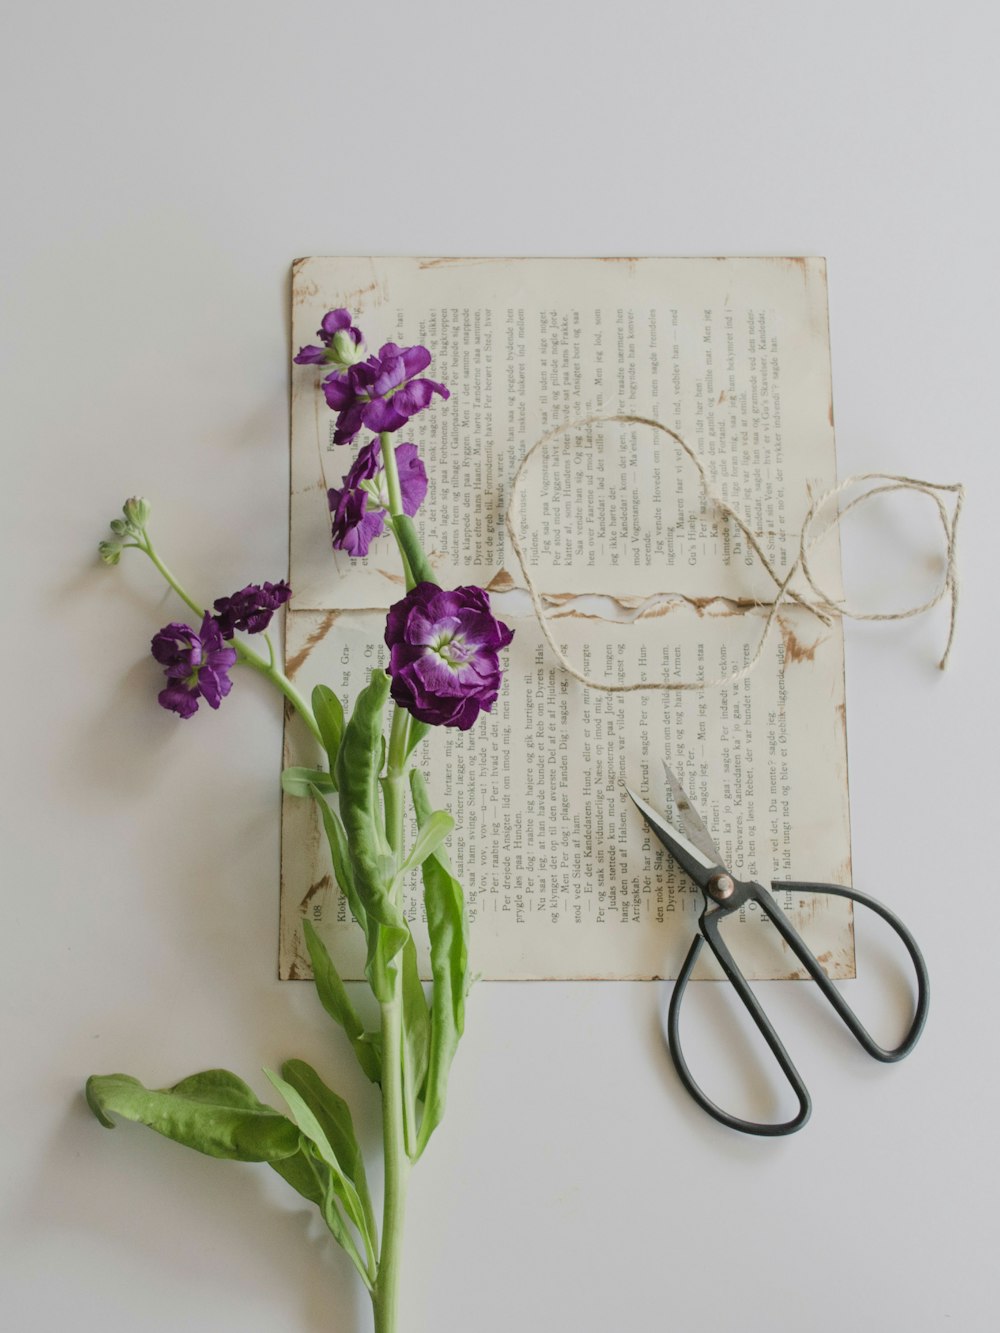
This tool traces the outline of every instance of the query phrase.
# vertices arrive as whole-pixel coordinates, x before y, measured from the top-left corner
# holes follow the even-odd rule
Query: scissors
[[[647,823],[674,860],[703,892],[704,904],[696,934],[674,986],[668,1013],[668,1046],[679,1077],[690,1095],[710,1116],[730,1128],[753,1135],[776,1136],[793,1133],[806,1123],[811,1113],[811,1097],[792,1060],[721,937],[720,925],[747,902],[758,904],[867,1054],[880,1062],[893,1063],[905,1057],[915,1046],[926,1020],[929,1001],[929,981],[926,965],[913,937],[900,919],[875,899],[845,886],[822,883],[772,881],[772,889],[842,897],[863,905],[883,919],[903,942],[916,972],[917,998],[912,1024],[899,1046],[886,1050],[871,1037],[771,894],[757,882],[739,880],[730,872],[691,801],[665,763],[667,778],[684,832],[679,830],[627,786],[626,791]],[[694,1080],[682,1050],[679,1033],[680,1009],[687,985],[705,941],[778,1062],[798,1100],[799,1110],[792,1119],[778,1123],[759,1123],[731,1115],[710,1100]]]

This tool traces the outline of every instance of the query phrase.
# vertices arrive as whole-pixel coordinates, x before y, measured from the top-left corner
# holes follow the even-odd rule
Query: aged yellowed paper
[[[824,264],[819,259],[527,260],[309,259],[295,265],[292,340],[309,343],[325,310],[346,304],[373,344],[422,342],[435,353],[431,375],[449,384],[452,400],[415,418],[400,436],[419,445],[432,485],[418,521],[443,584],[485,584],[514,633],[502,698],[470,734],[438,730],[424,744],[423,764],[435,800],[458,820],[449,848],[473,917],[473,969],[487,978],[661,977],[677,973],[701,898],[653,843],[621,788],[624,780],[666,808],[661,759],[668,757],[738,875],[850,882],[842,630],[789,606],[753,675],[735,685],[699,692],[604,694],[575,683],[552,661],[515,578],[502,519],[511,477],[525,451],[544,430],[589,414],[624,412],[656,417],[685,436],[702,458],[714,489],[743,513],[780,572],[792,561],[811,493],[835,483]],[[719,521],[690,464],[651,429],[595,426],[539,462],[518,520],[538,585],[548,593],[562,650],[595,679],[713,679],[750,660],[773,587],[736,531]],[[332,445],[332,421],[312,370],[302,368],[293,380],[291,575],[294,595],[287,621],[286,668],[302,689],[326,682],[350,705],[372,665],[384,660],[384,609],[403,592],[398,556],[388,537],[359,562],[331,551],[326,489],[339,483],[355,451]],[[334,884],[314,811],[307,801],[284,797],[280,975],[308,975],[298,920],[306,913],[318,925],[346,979],[364,975],[361,939]],[[849,903],[782,899],[833,976],[854,974]],[[773,928],[752,920],[731,926],[732,944],[748,977],[796,975]],[[817,552],[816,569],[826,589],[839,589],[839,553],[834,536]],[[314,763],[310,739],[288,724],[286,762]]]

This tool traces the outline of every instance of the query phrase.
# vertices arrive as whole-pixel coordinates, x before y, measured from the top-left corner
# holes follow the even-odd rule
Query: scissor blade
[[[713,859],[713,865],[724,865],[722,856],[693,804],[667,763],[663,761],[666,779],[674,800],[681,823],[690,840],[707,856]]]
[[[708,856],[632,790],[626,786],[625,790],[657,837],[680,866],[702,889],[706,888],[711,878],[721,868],[721,862]]]

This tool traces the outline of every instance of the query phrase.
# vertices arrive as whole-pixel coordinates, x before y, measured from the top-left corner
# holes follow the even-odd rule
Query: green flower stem
[[[382,1237],[377,1280],[372,1294],[375,1333],[396,1333],[406,1192],[412,1162],[407,1148],[402,1001],[402,959],[396,965],[391,1002],[381,1005],[383,1144],[385,1162]],[[398,867],[404,859],[404,841],[407,756],[411,715],[398,705],[394,708],[387,752],[387,773],[383,784],[387,837]],[[384,432],[379,435],[391,518],[404,515],[392,433]],[[416,584],[411,564],[393,526],[402,561],[407,591]]]
[[[237,662],[250,667],[263,676],[287,698],[318,742],[323,745],[321,733],[309,705],[292,683],[275,664],[273,649],[268,639],[270,661],[265,660],[239,639],[234,638],[232,644],[237,654]],[[200,620],[205,614],[204,608],[194,601],[161,559],[155,549],[147,533],[143,531],[137,547],[145,553],[168,584]]]
[[[372,1297],[376,1333],[396,1333],[401,1253],[410,1158],[406,1147],[403,1074],[402,989],[402,960],[397,958],[391,1002],[381,1006],[384,1185],[382,1240],[377,1281]],[[387,838],[398,867],[404,856],[404,812],[409,714],[397,705],[393,711],[387,755],[387,773],[383,784]]]
[[[401,966],[396,967],[393,1000],[381,1007],[383,1133],[385,1176],[381,1248],[377,1280],[372,1295],[375,1333],[396,1333],[399,1290],[399,1279],[407,1186],[410,1167],[404,1137],[402,1073],[402,1021]]]
[[[395,455],[395,448],[391,432],[380,432],[380,450],[385,473],[390,513],[395,516],[404,513],[402,497]]]
[[[273,662],[268,662],[255,653],[239,640],[233,639],[233,645],[237,652],[237,661],[254,669],[280,690],[292,705],[322,748],[323,744],[322,736],[311,709],[306,701],[291,682]]]
[[[193,600],[162,561],[156,551],[147,533],[143,531],[139,548],[143,550],[168,584],[194,613],[197,617],[202,618],[205,614],[204,609]]]
[[[404,513],[392,434],[388,432],[380,432],[380,449],[385,475],[389,503],[390,521],[389,525],[397,544],[403,567],[406,591],[412,590],[417,581],[413,574],[408,558],[391,519]]]

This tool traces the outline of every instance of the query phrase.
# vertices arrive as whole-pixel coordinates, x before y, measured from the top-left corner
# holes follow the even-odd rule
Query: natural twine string
[[[965,493],[962,484],[938,484],[900,475],[873,472],[853,475],[812,501],[801,527],[798,554],[783,576],[776,571],[758,539],[736,509],[713,491],[699,455],[678,433],[655,419],[627,414],[594,415],[557,426],[539,438],[523,456],[513,480],[505,522],[539,625],[553,654],[567,673],[587,686],[607,692],[666,690],[700,690],[733,683],[749,675],[763,656],[768,636],[783,604],[796,602],[828,626],[835,617],[879,621],[901,620],[920,615],[950,597],[950,615],[947,642],[938,667],[946,669],[954,638],[958,601],[956,533]],[[545,607],[534,580],[514,523],[523,481],[532,460],[553,441],[597,424],[645,425],[671,438],[696,468],[705,496],[739,529],[776,586],[773,601],[748,603],[768,609],[761,635],[750,662],[724,676],[711,680],[640,680],[614,683],[593,679],[573,665],[555,642]],[[944,534],[946,561],[944,580],[935,595],[926,601],[898,612],[867,613],[851,609],[844,600],[832,599],[818,584],[809,564],[809,552],[854,508],[880,494],[907,490],[926,495],[935,503]],[[881,483],[859,494],[835,512],[826,525],[814,534],[813,529],[831,502],[852,487],[873,482]],[[795,574],[801,573],[813,594],[805,597],[789,588]],[[941,495],[955,495],[954,509],[950,513]]]

